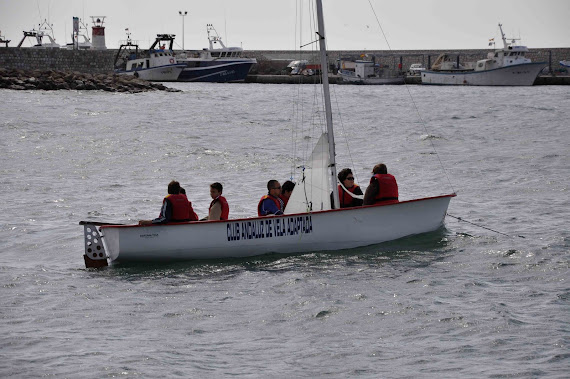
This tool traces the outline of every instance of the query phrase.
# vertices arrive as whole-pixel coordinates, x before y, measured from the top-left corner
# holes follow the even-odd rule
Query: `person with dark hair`
[[[358,195],[363,195],[361,188],[354,182],[355,180],[354,176],[350,168],[345,168],[338,173],[338,177],[340,184],[338,185],[339,201],[340,208],[344,208],[361,206],[363,203],[362,199],[351,196],[351,194]]]
[[[381,163],[374,166],[372,173],[373,174],[368,187],[366,190],[364,198],[364,205],[381,204],[389,204],[398,202],[398,186],[395,177],[387,172],[387,168],[385,164]]]
[[[197,221],[199,220],[198,216],[193,209],[192,204],[189,200],[189,213],[188,220],[191,221]],[[187,195],[185,189],[181,187],[180,192],[180,194]]]
[[[284,207],[284,203],[279,197],[282,188],[280,184],[277,180],[270,180],[267,184],[268,194],[263,196],[260,200],[258,204],[258,216],[275,215],[279,215],[283,214]]]
[[[229,206],[227,200],[222,196],[223,188],[222,183],[215,182],[210,185],[210,195],[213,200],[212,201],[209,208],[209,214],[204,220],[212,221],[217,220],[228,220],[229,212]]]
[[[172,222],[183,222],[189,220],[189,213],[190,211],[189,202],[185,194],[180,194],[181,188],[179,182],[172,180],[168,185],[168,195],[163,200],[163,204],[158,218],[151,220],[140,220],[138,225],[162,224]]]
[[[288,202],[293,190],[296,184],[289,180],[282,184],[281,193],[278,197],[283,201],[284,205],[283,211],[284,210]]]

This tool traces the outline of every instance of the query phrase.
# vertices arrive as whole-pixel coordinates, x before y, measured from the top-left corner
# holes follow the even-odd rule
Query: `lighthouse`
[[[106,50],[105,37],[105,33],[104,20],[106,16],[91,16],[93,24],[92,29],[92,49],[97,50]]]

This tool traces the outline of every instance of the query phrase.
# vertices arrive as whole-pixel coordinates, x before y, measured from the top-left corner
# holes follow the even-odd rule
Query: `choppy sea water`
[[[365,187],[371,167],[382,160],[398,179],[402,199],[457,192],[448,212],[487,229],[448,217],[442,230],[385,244],[346,251],[184,263],[116,265],[100,271],[84,269],[81,219],[126,223],[157,216],[169,180],[180,180],[200,217],[205,215],[209,204],[208,184],[220,180],[230,204],[230,218],[252,216],[268,179],[286,180],[319,136],[312,124],[323,115],[313,102],[319,91],[311,86],[236,84],[174,84],[182,93],[113,94],[101,92],[21,92],[1,90],[0,163],[2,210],[0,217],[0,376],[5,377],[184,377],[240,375],[246,377],[535,377],[566,378],[570,369],[569,198],[570,91],[565,87],[494,88],[398,86],[374,87],[332,86],[338,166],[354,168],[359,183]]]

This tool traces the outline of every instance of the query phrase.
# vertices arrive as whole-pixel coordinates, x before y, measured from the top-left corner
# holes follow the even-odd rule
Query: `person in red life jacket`
[[[284,182],[281,187],[281,193],[278,197],[283,201],[284,207],[283,205],[283,210],[284,210],[288,202],[293,190],[296,184],[289,180],[285,182]]]
[[[199,220],[198,216],[193,209],[192,204],[189,200],[189,212],[188,221],[197,221]],[[186,192],[184,188],[181,188],[180,190],[180,194],[186,195]]]
[[[353,197],[347,192],[349,192],[355,195],[364,195],[360,187],[354,183],[355,178],[350,168],[345,168],[338,173],[338,178],[342,186],[338,184],[339,202],[340,208],[344,208],[362,206],[364,201],[360,198]]]
[[[222,196],[223,188],[222,184],[215,182],[210,185],[210,195],[213,200],[212,201],[209,208],[209,214],[204,220],[212,221],[217,220],[228,220],[229,212],[229,206],[227,200]]]
[[[279,215],[283,214],[284,206],[284,202],[278,197],[281,193],[281,187],[280,183],[276,180],[270,180],[267,184],[268,194],[261,198],[258,204],[258,216],[275,215]]]
[[[160,214],[158,218],[151,220],[140,220],[138,225],[162,224],[172,222],[181,222],[189,220],[189,202],[185,194],[180,194],[181,188],[179,182],[173,180],[168,185],[168,194],[164,199]]]
[[[387,168],[385,164],[380,163],[373,167],[373,175],[370,181],[370,184],[366,190],[364,198],[364,205],[398,203],[398,188],[396,180],[394,176],[387,173]]]

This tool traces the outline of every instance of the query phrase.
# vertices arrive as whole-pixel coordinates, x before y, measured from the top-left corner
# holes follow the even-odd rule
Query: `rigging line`
[[[442,169],[453,192],[453,193],[457,193],[456,192],[447,172],[435,147],[433,140],[429,137],[429,133],[425,122],[421,116],[420,112],[407,84],[403,83],[406,89],[423,128],[428,136],[428,140],[429,140],[433,150],[435,153]],[[381,31],[390,52],[393,51],[389,43],[387,38],[381,25],[378,17],[370,0],[368,0],[369,4],[376,19],[378,25]]]
[[[337,109],[340,126],[344,137],[344,141],[346,145],[348,153],[349,158],[353,172],[353,173],[356,177],[357,181],[360,182],[358,179],[357,171],[355,166],[352,154],[350,150],[349,141],[348,143],[347,133],[344,127],[344,123],[343,122],[338,99],[336,91],[335,86],[332,86],[332,90],[334,97],[335,102]]]
[[[457,219],[459,221],[465,222],[470,224],[484,229],[489,230],[498,234],[513,238],[511,237],[514,237],[508,234],[504,233],[503,233],[493,229],[468,221],[460,217],[455,216],[448,213],[447,214],[446,212],[447,216]],[[521,235],[517,235],[517,237],[523,238],[527,238]]]

